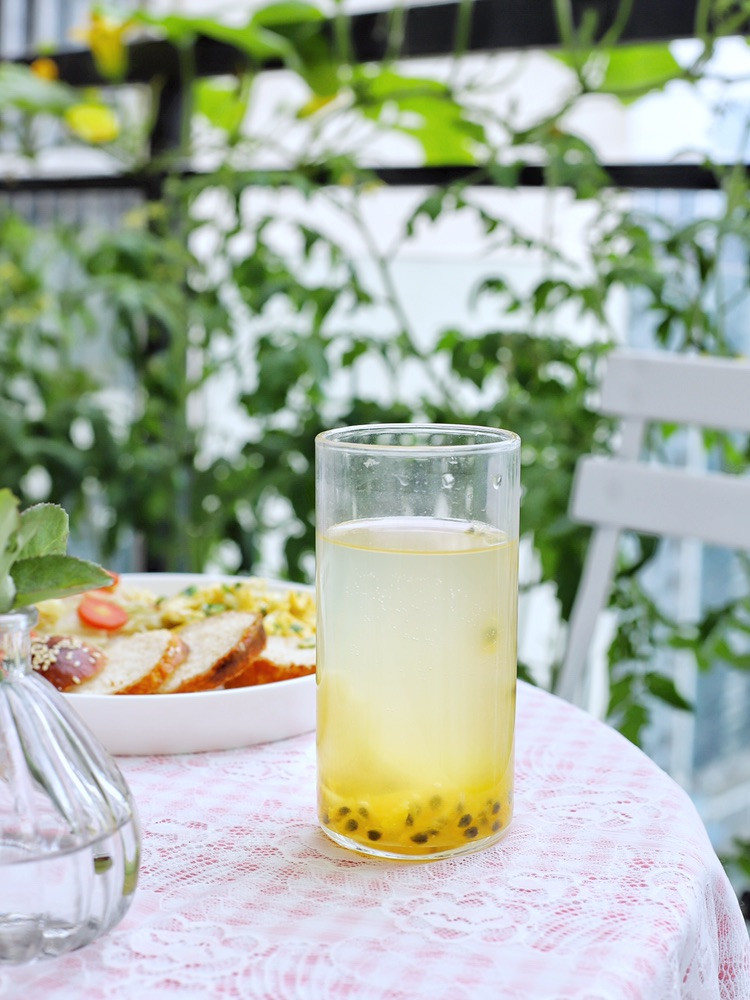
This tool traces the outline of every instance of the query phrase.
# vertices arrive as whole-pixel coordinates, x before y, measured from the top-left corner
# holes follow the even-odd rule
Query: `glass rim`
[[[418,423],[374,423],[338,427],[317,433],[314,444],[341,450],[437,454],[448,451],[465,453],[509,452],[520,448],[520,436],[516,433],[505,429],[478,425]],[[434,444],[427,441],[417,441],[413,443],[397,443],[359,440],[363,435],[409,434],[442,434],[458,438],[476,436],[478,440],[448,441]]]
[[[39,615],[38,609],[33,605],[25,605],[6,612],[0,612],[0,625],[5,624],[28,624],[33,627],[37,623]]]

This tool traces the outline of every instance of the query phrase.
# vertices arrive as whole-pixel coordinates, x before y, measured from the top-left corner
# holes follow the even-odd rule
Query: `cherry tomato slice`
[[[110,631],[114,631],[122,627],[128,620],[127,612],[121,607],[110,600],[93,593],[87,593],[82,598],[78,607],[78,614],[82,622],[94,628]]]

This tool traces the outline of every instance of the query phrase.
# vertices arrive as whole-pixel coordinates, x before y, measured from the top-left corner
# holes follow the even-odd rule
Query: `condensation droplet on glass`
[[[442,484],[445,489],[451,489],[455,482],[455,477],[450,473],[445,473],[442,477]]]
[[[501,486],[503,478],[502,474],[497,474],[494,478],[492,482],[493,488],[497,490]]]

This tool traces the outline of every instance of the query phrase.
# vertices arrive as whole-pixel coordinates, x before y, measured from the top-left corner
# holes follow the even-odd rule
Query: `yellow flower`
[[[51,81],[59,79],[59,72],[57,64],[53,59],[45,57],[41,57],[32,61],[29,68],[32,73],[41,79]]]
[[[128,52],[124,41],[124,37],[132,25],[132,20],[119,21],[93,10],[88,28],[75,30],[72,35],[89,46],[97,69],[104,78],[117,80],[123,77],[127,68]]]
[[[4,290],[11,286],[15,286],[15,290],[19,287],[18,280],[22,276],[20,270],[12,261],[2,260],[0,263],[0,285]]]
[[[38,311],[30,306],[10,306],[5,312],[4,317],[8,326],[27,326],[34,322],[38,317]]]
[[[335,101],[337,96],[335,93],[331,95],[314,95],[305,105],[301,107],[298,113],[298,118],[306,118],[315,114]]]
[[[119,136],[119,122],[113,111],[105,105],[93,103],[80,103],[69,108],[65,113],[65,120],[71,131],[87,142],[98,144],[110,142]]]
[[[145,229],[153,222],[160,222],[165,220],[167,215],[165,206],[159,203],[154,202],[152,203],[145,203],[125,213],[122,218],[122,222],[125,228],[130,229],[141,230]]]

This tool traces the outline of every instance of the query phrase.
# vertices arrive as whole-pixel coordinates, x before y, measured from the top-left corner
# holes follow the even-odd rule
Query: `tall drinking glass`
[[[317,707],[318,811],[323,830],[336,844],[370,855],[406,860],[439,858],[483,848],[501,838],[512,815],[515,701],[520,438],[512,432],[491,428],[449,425],[393,424],[342,428],[321,433],[316,440],[317,593],[318,611]]]

